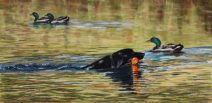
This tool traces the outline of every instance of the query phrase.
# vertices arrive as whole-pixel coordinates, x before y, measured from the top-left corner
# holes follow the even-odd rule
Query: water
[[[176,102],[195,103],[207,103],[211,102],[211,92],[212,43],[211,39],[212,27],[212,13],[210,0],[199,1],[193,0],[175,0],[171,1],[161,0],[157,1],[151,0],[109,0],[105,1],[97,0],[72,0],[74,1],[64,0],[60,1],[54,0],[49,1],[35,0],[18,0],[14,1],[0,0],[0,96],[0,102],[7,103],[20,102],[24,102],[28,103],[33,102],[92,102],[118,102],[127,103],[131,102],[140,103]],[[122,70],[101,72],[85,70],[79,68],[88,64],[103,56],[113,52],[122,48],[128,48],[130,47],[137,51],[145,52],[145,57],[139,65],[140,76],[132,75],[129,67],[124,67]],[[33,19],[29,14],[34,11],[42,15],[48,12],[58,15],[67,15],[72,18],[68,26],[36,25],[32,24]],[[152,53],[147,51],[155,45],[144,42],[153,36],[157,36],[162,40],[162,44],[171,42],[184,44],[185,48],[182,53],[174,55],[169,53]]]

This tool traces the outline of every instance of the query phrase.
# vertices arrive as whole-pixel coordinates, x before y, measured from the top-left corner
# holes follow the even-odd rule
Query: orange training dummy
[[[131,60],[131,63],[133,75],[134,73],[138,73],[139,72],[138,69],[138,65],[139,59],[137,57],[133,57]]]

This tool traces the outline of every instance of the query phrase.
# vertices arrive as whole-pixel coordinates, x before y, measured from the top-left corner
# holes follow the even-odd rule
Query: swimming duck
[[[66,24],[64,25],[68,24],[69,20],[69,17],[67,16],[61,16],[57,18],[54,18],[53,14],[49,13],[47,13],[46,16],[48,17],[49,21],[48,23],[51,24],[59,25],[60,24]]]
[[[181,51],[184,47],[182,44],[177,44],[169,43],[161,46],[161,42],[159,38],[155,37],[153,37],[147,41],[154,43],[156,46],[152,48],[154,49],[150,50],[153,52],[167,52],[180,53]]]
[[[47,17],[43,17],[39,18],[39,14],[35,12],[34,12],[30,15],[34,16],[35,20],[34,18],[34,24],[47,24],[49,22],[49,18]]]

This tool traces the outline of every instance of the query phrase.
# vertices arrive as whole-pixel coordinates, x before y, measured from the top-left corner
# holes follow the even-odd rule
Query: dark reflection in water
[[[110,73],[106,73],[106,76],[109,76],[113,81],[114,82],[119,82],[121,83],[121,87],[124,89],[119,91],[129,91],[130,94],[130,92],[133,93],[139,93],[141,92],[140,89],[138,89],[142,84],[141,85],[142,75],[141,73],[143,72],[140,71],[136,73],[134,73],[131,71],[131,67],[127,66],[129,67],[122,67],[121,69],[117,70],[110,71]]]

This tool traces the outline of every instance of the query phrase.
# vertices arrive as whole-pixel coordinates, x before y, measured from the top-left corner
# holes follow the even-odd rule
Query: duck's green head
[[[48,17],[50,21],[54,20],[54,18],[53,14],[49,13],[46,13],[48,14],[44,15]]]
[[[34,12],[30,15],[33,15],[35,18],[35,20],[39,19],[39,14],[35,12]]]
[[[153,43],[158,47],[162,46],[161,45],[161,42],[159,38],[155,37],[153,37],[149,40],[147,40]]]

